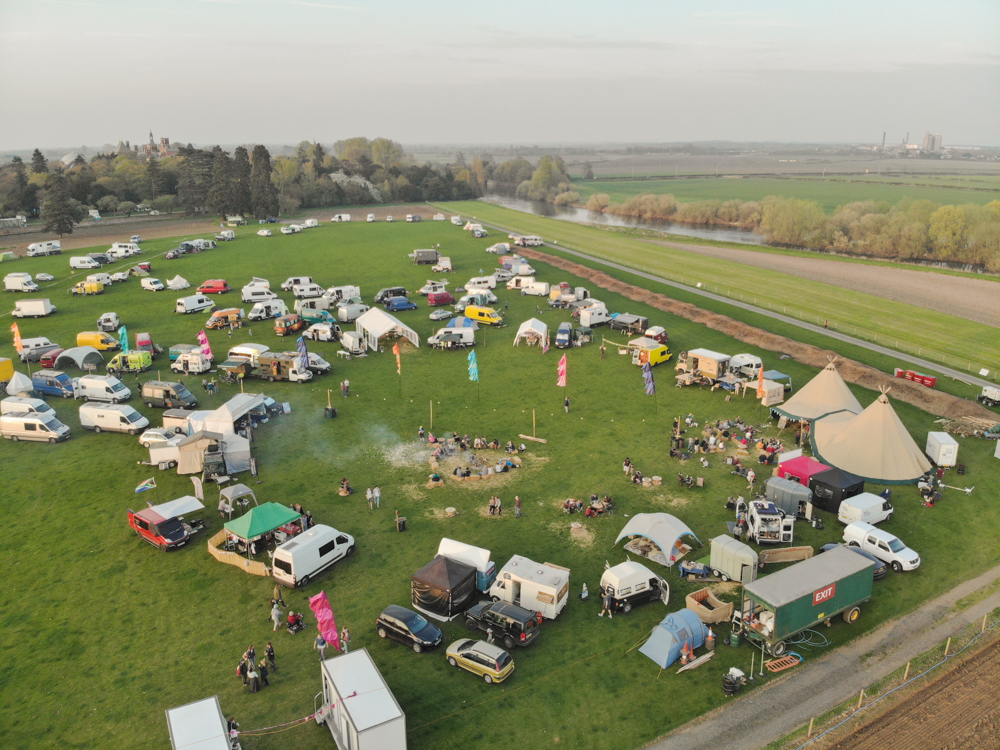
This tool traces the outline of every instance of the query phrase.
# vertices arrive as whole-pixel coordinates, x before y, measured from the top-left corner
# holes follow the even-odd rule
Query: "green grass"
[[[726,201],[734,199],[759,201],[769,196],[781,196],[815,201],[828,214],[844,204],[865,200],[884,201],[893,205],[904,199],[927,200],[937,204],[986,204],[1000,197],[995,182],[976,183],[977,188],[992,187],[992,190],[953,188],[950,183],[936,184],[923,178],[878,178],[873,175],[870,179],[839,176],[822,179],[813,177],[760,178],[752,177],[709,177],[672,179],[574,181],[573,186],[584,203],[592,194],[603,193],[608,195],[611,203],[622,203],[634,196],[649,193],[674,195],[678,201],[687,203],[710,200]],[[958,184],[972,184],[963,179]]]
[[[537,234],[566,248],[580,251],[691,286],[701,282],[706,290],[744,301],[815,324],[828,321],[832,329],[974,374],[985,367],[995,374],[1000,367],[1000,353],[996,346],[996,330],[992,327],[934,311],[766,269],[749,267],[637,240],[627,235],[518,212],[483,202],[454,204],[468,214],[504,227],[517,227],[520,231]],[[728,314],[744,315],[730,309]]]
[[[596,618],[598,604],[575,599],[583,581],[595,592],[606,559],[614,565],[626,557],[612,542],[629,514],[667,510],[688,523],[703,543],[725,531],[724,499],[743,487],[716,456],[707,471],[667,459],[665,435],[672,417],[693,411],[699,421],[763,415],[751,399],[726,404],[721,393],[673,388],[670,366],[656,368],[657,401],[643,395],[639,370],[614,353],[601,361],[595,345],[568,353],[571,414],[560,411],[564,391],[554,386],[559,352],[511,346],[517,323],[535,314],[537,299],[499,292],[510,304],[509,327],[479,334],[480,389],[467,379],[465,354],[404,348],[401,384],[391,353],[345,363],[330,343],[314,347],[334,365],[334,373],[307,384],[250,383],[293,408],[255,433],[262,485],[245,476],[262,501],[303,502],[317,519],[355,535],[358,553],[286,600],[293,609],[306,609],[306,597],[325,589],[339,621],[351,628],[355,647],[368,647],[405,712],[412,748],[465,748],[500,744],[608,748],[636,747],[721,704],[720,675],[731,666],[749,667],[749,651],[722,648],[710,665],[682,676],[660,670],[631,647],[696,586],[671,578],[671,607],[649,605],[612,621]],[[271,632],[267,619],[270,584],[210,559],[203,544],[220,526],[212,490],[207,492],[209,530],[187,548],[166,555],[137,540],[126,525],[125,510],[191,493],[188,478],[136,464],[149,457],[133,437],[81,431],[75,402],[55,400],[53,406],[75,435],[62,445],[0,442],[1,506],[6,516],[0,744],[6,747],[166,747],[165,709],[212,695],[248,729],[270,727],[311,714],[320,683],[310,629],[296,636]],[[420,655],[375,637],[373,619],[386,604],[409,602],[409,575],[431,558],[442,535],[490,548],[499,566],[515,553],[571,567],[573,598],[560,619],[545,623],[540,643],[513,654],[518,670],[505,684],[492,687],[447,667],[442,650]],[[290,275],[311,274],[323,285],[359,283],[366,298],[385,285],[416,287],[432,274],[405,258],[412,249],[438,242],[454,262],[456,284],[492,265],[485,245],[447,223],[326,225],[297,236],[257,239],[251,226],[219,249],[169,262],[157,256],[172,242],[149,242],[146,254],[160,279],[180,274],[193,283],[221,276],[238,288],[253,275],[269,277],[275,286]],[[994,531],[1000,514],[988,491],[951,495],[932,511],[920,505],[914,488],[894,488],[897,515],[886,527],[922,553],[922,569],[882,581],[858,628],[837,624],[825,633],[838,644],[998,563]],[[23,336],[44,335],[67,346],[103,312],[117,311],[131,332],[149,331],[162,346],[193,341],[207,316],[173,314],[174,293],[141,292],[135,279],[93,299],[68,298],[67,256],[32,262],[31,272],[50,270],[59,281],[45,292],[61,307],[53,318],[22,321]],[[531,444],[526,466],[500,487],[468,482],[428,491],[426,462],[399,460],[415,452],[417,427],[429,427],[428,402],[434,401],[434,433],[454,430],[506,439],[530,432],[533,408],[544,444]],[[756,352],[803,384],[816,371],[733,341],[722,334],[601,291],[609,307],[647,315],[670,330],[672,347]],[[251,641],[259,652],[273,639],[280,669],[265,692],[248,696],[234,675],[237,659]],[[311,724],[244,742],[247,748],[331,748],[328,729]],[[621,510],[611,520],[567,517],[555,506],[567,496],[585,497],[594,492],[615,495]],[[988,488],[997,475],[990,444],[961,440],[967,482]],[[619,465],[626,454],[645,472],[667,478],[660,491],[637,489],[623,481]],[[334,488],[342,475],[360,488],[381,483],[383,510],[370,513],[361,494],[341,499]],[[934,418],[900,402],[896,410],[919,443]],[[795,542],[816,545],[838,539],[839,525],[830,517],[824,532],[799,525]],[[680,470],[708,477],[706,489],[679,491],[670,478]],[[245,330],[208,333],[216,353],[250,338]],[[399,316],[424,338],[436,328],[422,309]],[[592,547],[582,547],[569,537],[569,522],[579,520],[595,535]],[[480,512],[494,491],[506,501],[504,518],[483,518]],[[537,263],[542,280],[584,282]],[[252,341],[279,345],[268,326],[256,324]],[[335,421],[322,418],[328,387],[341,414]],[[203,407],[219,406],[235,389],[209,398],[195,388]],[[132,489],[153,474],[159,489],[137,497]],[[394,509],[410,519],[406,534],[394,532]],[[346,376],[352,381],[352,398],[341,398],[336,384]],[[466,634],[460,622],[443,627],[448,641]],[[525,501],[525,518],[512,518],[514,493]],[[568,318],[562,311],[544,313],[550,326]],[[157,424],[160,412],[135,405]],[[457,507],[458,517],[443,519],[441,509]],[[874,394],[852,388],[865,405]],[[0,356],[14,356],[4,336]],[[230,293],[219,304],[239,303]]]

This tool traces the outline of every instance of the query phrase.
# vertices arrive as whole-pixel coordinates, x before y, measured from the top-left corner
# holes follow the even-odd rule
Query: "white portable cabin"
[[[316,712],[317,723],[325,723],[330,730],[339,750],[407,750],[405,715],[365,647],[321,662],[322,692],[315,697],[322,700],[322,706]]]
[[[519,555],[514,555],[500,571],[495,582],[490,589],[490,595],[500,600],[515,604],[531,611],[541,612],[544,617],[551,619],[556,617],[568,603],[570,570],[566,568],[548,563],[538,563]]]
[[[491,586],[496,579],[497,571],[495,563],[489,559],[491,554],[488,550],[447,538],[442,538],[437,554],[466,564],[475,568],[477,572],[477,589],[484,593],[488,593]]]
[[[166,710],[166,720],[173,750],[232,750],[227,723],[216,695],[186,705]]]
[[[939,467],[956,467],[959,444],[952,436],[945,432],[929,432],[928,434],[925,452],[932,462]]]

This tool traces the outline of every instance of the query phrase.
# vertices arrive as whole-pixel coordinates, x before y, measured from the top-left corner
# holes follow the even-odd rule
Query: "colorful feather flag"
[[[212,359],[213,356],[207,335],[203,329],[198,333],[197,339],[201,347],[203,355],[208,359]]]
[[[143,482],[135,488],[135,493],[137,494],[151,489],[155,489],[157,485],[156,484],[154,478],[149,478]]]
[[[396,358],[397,364],[397,374],[401,376],[401,359],[399,346],[398,342],[393,345],[392,351]]]
[[[119,328],[120,347],[123,354],[128,354],[130,351],[130,347],[127,329],[124,325]]]
[[[309,370],[309,359],[307,347],[304,337],[299,337],[296,342],[297,349],[300,356],[300,365],[303,370]]]
[[[763,373],[763,368],[762,365],[758,372],[757,394],[757,398],[763,398],[765,394],[764,380]]]
[[[325,591],[321,591],[320,593],[309,598],[309,605],[317,619],[317,627],[326,642],[339,651],[340,647],[340,641],[337,626],[333,612]]]
[[[469,380],[475,382],[479,382],[479,374],[477,357],[474,349],[468,354],[468,364]]]
[[[650,364],[647,361],[642,367],[642,375],[643,373],[645,391],[647,395],[655,395],[656,392],[654,379],[652,369]]]
[[[10,329],[14,335],[13,341],[15,349],[19,352],[23,351],[23,346],[18,324],[14,323]]]
[[[566,387],[567,383],[567,358],[565,353],[560,360],[557,367],[558,380],[557,381],[557,386],[562,387]]]

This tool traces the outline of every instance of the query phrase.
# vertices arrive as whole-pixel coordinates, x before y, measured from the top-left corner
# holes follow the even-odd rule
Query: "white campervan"
[[[319,297],[323,295],[326,289],[314,282],[294,285],[292,291],[294,296],[299,299]]]
[[[80,270],[88,270],[97,269],[101,267],[100,263],[92,258],[84,256],[75,256],[70,258],[70,265],[71,269]]]
[[[270,351],[270,347],[266,345],[260,344],[247,343],[231,347],[227,355],[227,359],[243,359],[249,361],[255,368],[258,364],[259,356],[264,353]]]
[[[116,242],[111,245],[109,252],[124,253],[123,257],[140,254],[141,250],[137,242]]]
[[[283,316],[289,313],[287,306],[283,300],[274,297],[274,299],[255,303],[253,307],[248,314],[248,320],[253,321],[264,320]]]
[[[99,433],[103,431],[114,432],[123,432],[133,435],[138,434],[149,426],[149,420],[131,406],[122,404],[88,404],[81,405],[79,412],[80,421],[83,428]]]
[[[37,398],[15,397],[9,397],[0,401],[0,414],[19,413],[35,413],[45,416],[55,416],[55,410],[43,400]]]
[[[86,401],[90,400],[108,402],[115,404],[128,400],[132,395],[130,389],[123,384],[118,378],[108,375],[87,375],[81,377],[74,382],[74,398],[80,398]]]
[[[329,526],[318,524],[277,547],[274,553],[272,576],[276,582],[292,588],[303,586],[336,562],[354,553],[355,543],[354,538]]]
[[[241,298],[244,303],[253,303],[264,302],[277,299],[277,295],[269,289],[265,287],[254,285],[247,285],[242,288],[241,293]]]
[[[496,289],[497,281],[496,277],[491,275],[492,276],[475,277],[469,280],[465,285],[466,289]]]
[[[302,285],[311,283],[315,280],[310,276],[292,276],[285,280],[281,285],[281,289],[285,291],[292,291],[296,285]]]
[[[44,441],[53,443],[70,438],[70,428],[59,421],[54,414],[46,414],[19,412],[17,413],[8,413],[0,415],[0,436],[13,441],[25,440]]]
[[[176,301],[175,312],[185,314],[197,312],[209,309],[214,309],[215,303],[203,293],[180,298]]]
[[[89,282],[99,283],[105,286],[111,286],[114,282],[112,276],[107,273],[94,273],[96,274],[91,274],[86,277],[86,281]]]

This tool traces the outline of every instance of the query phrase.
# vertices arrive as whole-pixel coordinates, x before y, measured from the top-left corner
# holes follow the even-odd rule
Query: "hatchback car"
[[[453,313],[451,311],[444,309],[438,309],[431,313],[429,317],[431,321],[437,321],[446,320],[453,317]]]
[[[379,615],[376,621],[377,634],[381,638],[391,638],[409,646],[417,653],[438,646],[442,640],[442,633],[437,627],[427,621],[422,615],[400,606],[390,605]]]
[[[887,573],[888,567],[886,563],[880,560],[870,553],[859,548],[836,543],[830,543],[821,546],[820,553],[826,552],[837,547],[845,547],[855,553],[861,555],[875,564],[874,572],[873,576],[874,580],[881,580]]]
[[[460,639],[449,646],[446,652],[446,657],[449,664],[464,669],[482,677],[486,683],[503,682],[514,670],[514,662],[508,653],[495,645],[486,642],[469,639]]]
[[[173,431],[162,428],[155,428],[144,431],[139,438],[139,442],[144,448],[148,448],[153,445],[164,443],[177,436]]]

